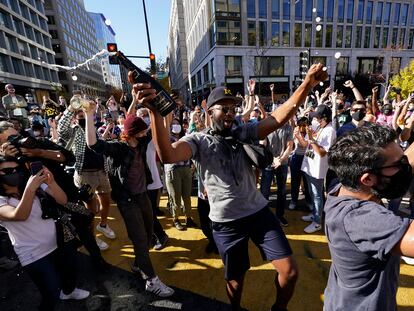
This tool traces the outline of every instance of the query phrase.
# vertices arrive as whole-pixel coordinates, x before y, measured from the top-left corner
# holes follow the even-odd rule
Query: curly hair
[[[335,144],[329,149],[328,156],[328,162],[329,166],[337,175],[341,184],[353,191],[361,189],[359,180],[362,175],[366,172],[381,166],[385,163],[386,159],[383,155],[383,149],[389,144],[396,140],[397,136],[396,132],[390,128],[375,124],[368,124],[354,130],[339,138]]]

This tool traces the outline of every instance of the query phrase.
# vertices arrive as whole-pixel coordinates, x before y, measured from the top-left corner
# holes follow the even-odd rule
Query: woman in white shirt
[[[59,298],[64,299],[82,299],[88,296],[89,292],[76,288],[75,258],[67,257],[72,253],[64,251],[63,255],[57,247],[56,227],[53,219],[43,219],[40,201],[37,192],[40,188],[53,198],[57,204],[63,205],[67,204],[67,197],[65,193],[57,184],[52,174],[47,168],[43,167],[38,173],[27,178],[24,170],[16,161],[0,157],[0,224],[6,228],[21,264],[38,288],[42,296],[42,300],[39,310],[53,310]]]

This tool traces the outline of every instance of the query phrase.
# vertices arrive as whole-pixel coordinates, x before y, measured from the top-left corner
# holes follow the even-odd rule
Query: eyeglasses
[[[408,157],[405,155],[403,155],[399,161],[391,165],[384,166],[376,168],[375,168],[369,171],[376,172],[377,172],[383,169],[389,168],[400,167],[404,167],[408,165],[410,165],[409,162]]]
[[[213,109],[219,110],[226,114],[229,112],[232,112],[230,113],[235,114],[236,110],[236,107],[234,106],[216,106],[218,107],[213,107]]]
[[[17,168],[19,167],[8,167],[10,168],[6,168],[0,169],[0,173],[1,172],[5,173],[2,175],[9,175],[14,173],[17,172]]]

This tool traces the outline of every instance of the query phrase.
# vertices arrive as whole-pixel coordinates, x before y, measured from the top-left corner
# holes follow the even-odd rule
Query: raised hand
[[[319,63],[320,64],[313,64],[309,69],[307,74],[305,78],[305,82],[311,86],[312,88],[319,84],[321,82],[325,81],[328,77],[327,71],[323,71],[323,65]]]
[[[351,80],[347,80],[344,84],[344,86],[349,88],[353,88],[354,86],[353,82]]]
[[[248,88],[249,95],[254,95],[255,89],[255,84],[256,84],[255,80],[251,79],[250,79],[247,84],[247,88]]]

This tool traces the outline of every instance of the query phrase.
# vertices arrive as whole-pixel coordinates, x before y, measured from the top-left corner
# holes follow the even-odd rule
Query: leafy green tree
[[[414,91],[414,61],[411,61],[408,66],[401,70],[400,70],[399,74],[393,76],[391,80],[390,79],[390,83],[393,87],[401,89],[401,93],[403,98],[407,98],[410,93]]]

